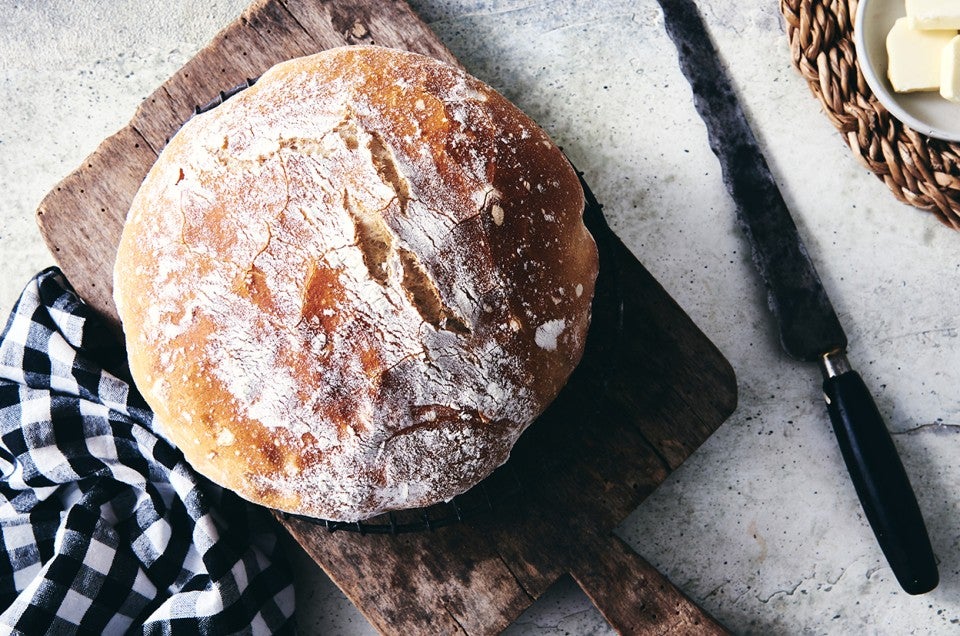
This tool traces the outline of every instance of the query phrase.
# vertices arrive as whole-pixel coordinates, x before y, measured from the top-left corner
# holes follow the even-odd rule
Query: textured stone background
[[[960,491],[960,419],[954,371],[960,363],[958,237],[930,217],[897,203],[882,184],[855,162],[791,66],[777,3],[701,1],[702,10],[850,337],[851,358],[877,396],[917,491],[940,563],[942,583],[931,595],[910,598],[898,588],[864,520],[825,416],[816,368],[793,363],[781,353],[744,240],[734,226],[733,211],[654,1],[411,0],[411,4],[473,73],[503,92],[541,123],[581,167],[620,236],[732,362],[740,382],[740,405],[734,416],[621,527],[620,534],[697,601],[738,633],[925,633],[954,631],[960,618]],[[6,190],[0,201],[0,313],[6,312],[31,274],[51,263],[32,216],[40,198],[104,139],[128,121],[139,102],[245,8],[248,0],[116,0],[107,4],[93,0],[0,1],[0,170]],[[301,625],[303,633],[373,633],[369,625],[317,568],[291,548],[298,564]],[[560,582],[509,631],[527,634],[604,634],[610,629],[572,582]]]

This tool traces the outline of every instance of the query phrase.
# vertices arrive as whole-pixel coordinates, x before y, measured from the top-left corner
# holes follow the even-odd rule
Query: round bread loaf
[[[188,122],[165,148],[137,194],[127,218],[115,266],[115,298],[124,327],[132,376],[156,415],[156,423],[199,472],[248,499],[284,511],[333,520],[357,521],[385,511],[429,505],[465,492],[506,460],[517,438],[557,395],[582,355],[599,261],[595,244],[582,222],[583,194],[574,171],[548,135],[500,94],[458,69],[416,54],[358,45],[281,63],[241,94]]]

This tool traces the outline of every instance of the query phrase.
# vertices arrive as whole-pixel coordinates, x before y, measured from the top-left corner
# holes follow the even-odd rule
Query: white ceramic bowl
[[[860,66],[867,82],[877,98],[892,115],[915,130],[929,136],[950,141],[960,141],[960,103],[951,102],[941,97],[938,92],[895,93],[887,77],[887,67],[886,36],[896,20],[905,15],[904,0],[860,0],[855,20],[854,35],[856,50]]]

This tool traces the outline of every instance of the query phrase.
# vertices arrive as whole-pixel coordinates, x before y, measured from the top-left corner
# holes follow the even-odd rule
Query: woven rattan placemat
[[[892,116],[877,100],[868,86],[859,66],[853,38],[854,19],[858,0],[780,0],[781,11],[785,19],[792,60],[821,104],[825,113],[860,161],[885,182],[898,199],[912,206],[933,212],[944,224],[960,230],[960,145],[928,137],[915,131]]]

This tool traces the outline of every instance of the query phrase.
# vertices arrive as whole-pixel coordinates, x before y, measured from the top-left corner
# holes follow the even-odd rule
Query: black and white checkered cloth
[[[127,378],[125,361],[103,323],[76,296],[61,273],[53,267],[39,274],[25,289],[0,339],[0,611],[0,633],[87,633],[212,634],[292,632],[294,601],[291,572],[280,552],[275,524],[267,513],[194,473],[178,450],[152,430],[152,414]]]

